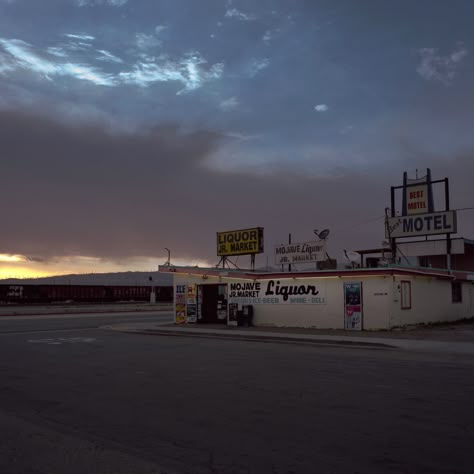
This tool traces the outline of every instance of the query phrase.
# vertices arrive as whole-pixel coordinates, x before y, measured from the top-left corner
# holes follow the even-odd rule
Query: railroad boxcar
[[[10,285],[6,284],[0,284],[0,304],[23,304],[67,302],[88,303],[95,303],[127,301],[150,301],[152,286],[129,286],[99,285],[67,285],[27,284],[23,285],[19,284]],[[169,286],[159,286],[154,287],[156,295],[156,301],[161,302],[172,302],[173,296],[173,287]]]

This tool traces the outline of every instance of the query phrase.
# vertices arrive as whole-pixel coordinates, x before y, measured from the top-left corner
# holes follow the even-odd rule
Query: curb
[[[67,315],[80,315],[108,313],[112,313],[117,314],[129,312],[143,313],[156,312],[171,312],[173,309],[165,308],[135,309],[132,308],[128,309],[100,309],[88,311],[66,311],[46,312],[36,313],[20,312],[4,313],[0,313],[0,320],[4,317],[11,317],[34,316],[44,316]]]
[[[222,339],[255,342],[278,343],[286,343],[310,345],[348,346],[357,348],[388,349],[398,349],[397,346],[378,342],[330,339],[321,338],[317,339],[287,336],[275,336],[251,335],[230,334],[211,332],[188,332],[172,330],[146,329],[120,329],[109,326],[109,329],[131,334],[136,334],[158,336],[185,337],[205,338],[210,339]]]

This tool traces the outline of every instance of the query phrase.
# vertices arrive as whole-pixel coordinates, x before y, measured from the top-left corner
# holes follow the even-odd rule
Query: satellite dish
[[[319,232],[318,233],[318,229],[315,229],[314,232],[317,237],[322,240],[326,240],[329,235],[330,231],[329,229],[325,229]]]
[[[350,263],[359,264],[361,263],[361,254],[357,253],[359,252],[352,251],[348,251],[344,250],[344,254],[347,259]]]

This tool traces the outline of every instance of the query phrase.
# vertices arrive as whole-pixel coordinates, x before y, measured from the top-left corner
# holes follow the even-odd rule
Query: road
[[[368,349],[140,335],[122,333],[100,328],[105,324],[131,321],[165,321],[171,314],[156,314],[56,316],[52,318],[0,319],[0,473],[36,473],[276,473],[472,473],[474,469],[474,358],[465,356],[378,349]]]

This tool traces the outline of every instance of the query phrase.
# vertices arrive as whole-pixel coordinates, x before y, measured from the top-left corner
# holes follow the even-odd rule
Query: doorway
[[[201,323],[227,324],[227,284],[211,284],[207,285],[200,285],[199,290],[200,299],[199,304],[199,313],[198,322]]]

